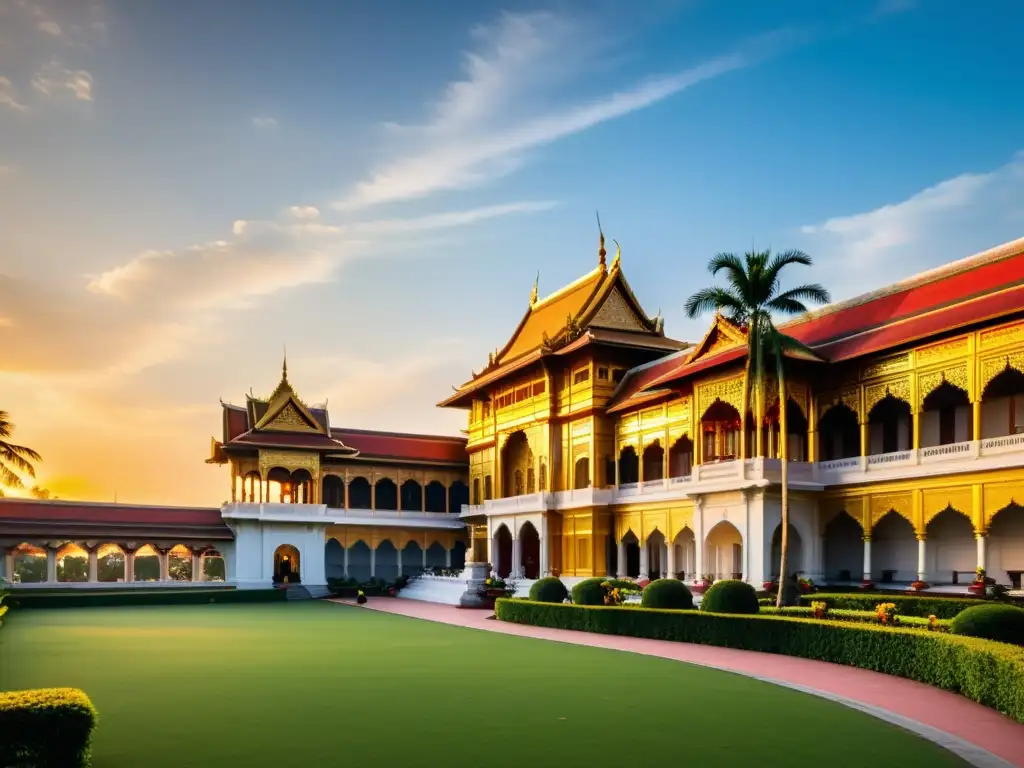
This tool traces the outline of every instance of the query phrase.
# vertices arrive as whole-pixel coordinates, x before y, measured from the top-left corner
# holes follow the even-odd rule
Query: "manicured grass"
[[[756,680],[661,659],[458,628],[322,602],[296,602],[279,604],[133,607],[15,611],[0,631],[0,690],[69,685],[85,690],[101,713],[94,744],[94,768],[190,768],[194,766],[370,765],[435,768],[439,765],[510,767],[561,765],[609,766],[679,764],[711,766],[884,765],[937,768],[966,765],[950,753],[914,735],[841,705]]]

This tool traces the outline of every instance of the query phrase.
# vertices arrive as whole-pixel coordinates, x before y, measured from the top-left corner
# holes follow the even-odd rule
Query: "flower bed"
[[[776,615],[725,615],[702,612],[534,603],[526,600],[506,599],[497,601],[496,614],[500,620],[536,626],[709,645],[803,657],[869,669],[922,682],[966,696],[1024,723],[1024,649],[1006,644],[943,633],[838,621],[811,621]]]
[[[760,606],[760,615],[781,615],[789,618],[804,619],[826,619],[834,621],[873,624],[879,624],[879,620],[877,610],[817,609],[813,606],[796,606],[779,609],[772,606]],[[912,629],[948,632],[952,619],[939,619],[935,617],[924,617],[897,615],[899,626]],[[815,599],[814,603],[820,603]]]
[[[838,609],[874,612],[879,603],[891,603],[895,605],[901,618],[911,616],[926,618],[932,614],[941,619],[951,619],[963,610],[982,603],[978,599],[917,596],[890,594],[838,593],[819,593],[812,596],[801,597],[802,604],[809,606],[812,601],[825,602],[830,609]]]

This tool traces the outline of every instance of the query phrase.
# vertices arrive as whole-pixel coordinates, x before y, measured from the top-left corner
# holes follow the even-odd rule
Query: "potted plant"
[[[481,596],[493,599],[505,597],[511,597],[515,591],[515,585],[511,580],[507,580],[497,576],[487,578],[481,591]]]
[[[874,582],[869,578],[864,578],[860,585],[860,589],[867,591],[874,590],[875,586]]]
[[[357,592],[356,602],[361,605],[367,603],[367,598],[364,591],[360,588]]]
[[[703,594],[714,582],[714,577],[710,574],[704,574],[694,581],[692,592],[699,594]]]
[[[816,591],[813,581],[811,579],[797,578],[797,585],[799,590],[802,595],[810,594]]]
[[[762,587],[763,591],[773,594],[777,592],[778,588],[778,582],[773,580],[763,582]]]
[[[968,587],[968,593],[977,596],[984,596],[986,592],[986,587],[989,580],[986,576],[985,568],[977,567],[975,579]]]
[[[925,582],[920,580],[915,580],[911,585],[911,591],[920,591],[928,588],[929,585]]]

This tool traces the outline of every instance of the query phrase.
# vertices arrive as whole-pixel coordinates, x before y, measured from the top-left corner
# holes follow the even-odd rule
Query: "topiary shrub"
[[[649,583],[643,590],[641,597],[641,606],[647,608],[660,609],[690,610],[694,608],[692,595],[686,585],[676,579],[658,579]]]
[[[67,688],[0,692],[0,766],[59,766],[63,768],[84,768],[90,764],[90,741],[97,719],[96,711],[87,695],[82,690]]]
[[[562,603],[568,596],[568,590],[562,581],[556,577],[545,577],[534,582],[530,589],[529,595],[529,599],[536,602],[551,603]]]
[[[952,620],[949,630],[954,634],[987,639],[1024,646],[1024,609],[1005,604],[984,604],[965,609]]]
[[[739,580],[722,580],[714,583],[706,592],[701,602],[700,609],[707,612],[729,614],[757,614],[759,610],[758,600],[755,589],[751,585]]]
[[[613,588],[626,589],[636,591],[638,590],[637,584],[632,581],[607,577],[591,577],[583,580],[574,585],[571,592],[573,605],[589,605],[593,606],[604,605],[604,598],[608,591],[600,585],[607,583]]]

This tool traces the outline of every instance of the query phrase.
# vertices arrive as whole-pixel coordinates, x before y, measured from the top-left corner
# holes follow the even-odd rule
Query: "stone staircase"
[[[305,600],[322,598],[330,595],[329,589],[325,585],[319,586],[308,586],[300,584],[291,584],[286,587],[286,596],[287,600]]]

